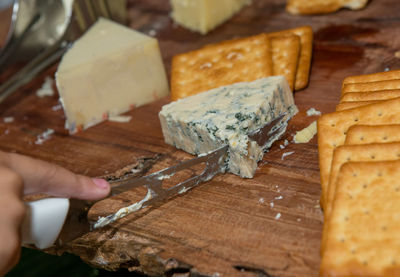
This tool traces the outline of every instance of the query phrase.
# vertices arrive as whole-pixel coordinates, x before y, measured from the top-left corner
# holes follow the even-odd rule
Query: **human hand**
[[[91,200],[96,200],[106,197],[110,191],[110,186],[105,180],[99,179],[92,179],[88,177],[75,174],[59,166],[17,154],[7,153],[0,151],[0,256],[0,277],[6,273],[17,263],[19,259],[21,243],[20,240],[20,228],[25,212],[25,206],[22,200],[22,195],[41,193],[45,193],[54,196]]]

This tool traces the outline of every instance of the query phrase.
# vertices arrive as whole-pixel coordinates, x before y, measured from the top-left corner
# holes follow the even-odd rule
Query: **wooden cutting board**
[[[307,144],[289,144],[284,150],[279,147],[285,138],[292,142],[293,134],[317,119],[316,115],[308,118],[305,111],[312,107],[324,113],[333,111],[339,99],[341,83],[346,76],[400,68],[400,62],[394,53],[400,50],[400,10],[395,8],[398,0],[372,0],[364,10],[358,11],[343,10],[333,14],[317,16],[295,16],[285,13],[285,0],[256,0],[226,23],[204,37],[175,25],[169,17],[170,7],[167,1],[147,0],[132,0],[129,4],[130,27],[146,33],[156,33],[166,67],[169,74],[172,55],[199,48],[206,44],[233,38],[311,24],[315,34],[313,60],[309,87],[295,93],[295,100],[300,112],[291,122],[285,136],[273,146],[263,159],[253,179],[243,179],[231,174],[221,175],[182,196],[122,219],[111,226],[91,233],[71,243],[61,250],[78,255],[85,261],[98,267],[112,270],[127,268],[155,276],[317,276],[320,262],[319,250],[323,217],[319,206],[320,188],[316,137]],[[164,143],[157,114],[162,106],[170,100],[164,99],[126,113],[134,118],[128,123],[105,122],[75,135],[69,135],[64,128],[64,116],[58,105],[58,96],[39,98],[35,94],[45,77],[55,72],[55,65],[0,105],[0,149],[24,154],[59,164],[75,172],[92,176],[107,175],[127,166],[134,169],[138,176],[156,171],[193,157]],[[105,215],[137,199],[137,194],[129,192],[101,202],[91,210],[92,216]],[[50,128],[56,131],[50,138],[39,145],[36,137]],[[4,123],[2,118],[11,116],[15,119],[12,123]],[[282,158],[283,153],[293,151],[292,155]],[[8,73],[3,73],[0,82],[7,78]]]

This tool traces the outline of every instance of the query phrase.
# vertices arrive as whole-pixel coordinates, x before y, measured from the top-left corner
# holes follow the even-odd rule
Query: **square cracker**
[[[239,39],[231,40],[207,46],[197,50],[177,55],[173,57],[171,71],[171,99],[174,100],[222,86],[240,82],[247,82],[251,81],[272,75],[272,64],[270,46],[270,41],[264,33],[260,35]]]
[[[322,192],[321,199],[321,206],[326,209],[327,192],[333,152],[336,147],[344,144],[346,133],[350,126],[361,124],[366,125],[396,124],[400,124],[400,99],[396,97],[396,99],[384,101],[380,103],[365,106],[358,108],[322,115],[318,120],[318,137],[319,159]]]
[[[351,83],[343,84],[342,89],[342,95],[343,95],[350,92],[363,92],[370,91],[391,90],[400,89],[400,79],[390,79],[392,80],[387,80],[371,82],[359,83]]]
[[[340,100],[340,102],[351,101],[361,101],[382,100],[386,100],[395,98],[400,97],[400,89],[395,89],[393,90],[388,90],[370,91],[354,92],[350,92],[343,94]]]
[[[353,101],[347,102],[349,101],[340,102],[336,107],[336,111],[341,111],[356,108],[367,105],[374,104],[385,101],[386,100],[375,100],[373,101]]]
[[[396,79],[400,79],[400,70],[393,70],[391,71],[381,72],[370,74],[351,76],[347,77],[344,79],[343,84],[358,83],[374,82],[379,81],[383,81]]]
[[[288,0],[286,8],[287,11],[292,14],[322,14],[335,12],[341,8],[347,8],[355,10],[363,8],[367,4],[368,0]]]
[[[313,36],[313,32],[311,26],[304,26],[286,30],[269,33],[266,35],[269,37],[281,36],[286,35],[296,35],[300,37],[300,45],[301,43],[300,53],[296,75],[295,82],[295,87],[294,85],[295,90],[299,90],[304,88],[308,85],[312,54]]]
[[[350,127],[347,132],[346,137],[344,144],[347,145],[362,144],[381,143],[396,142],[400,142],[400,124],[393,124],[389,125],[355,125]]]
[[[400,270],[400,219],[398,215],[400,207],[400,161],[386,161],[384,162],[372,162],[346,163],[341,167],[337,183],[337,190],[334,201],[332,212],[328,222],[328,230],[325,251],[322,258],[320,276],[400,276]]]
[[[290,87],[292,91],[294,90],[295,80],[297,69],[299,57],[300,49],[300,40],[299,36],[295,35],[288,35],[286,36],[279,36],[271,37],[272,64],[273,75],[277,76],[280,75],[285,77],[288,82]]]
[[[378,161],[383,161],[396,160],[400,159],[400,142],[392,142],[390,143],[377,143],[357,145],[344,145],[340,146],[335,149],[332,161],[330,177],[329,180],[327,205],[324,214],[325,222],[329,221],[329,217],[331,213],[333,200],[336,192],[336,182],[341,166],[347,162]],[[327,224],[325,224],[323,230],[323,237],[321,247],[321,251],[323,252],[326,246]]]
[[[330,175],[328,189],[328,193],[327,206],[324,214],[329,217],[329,214],[332,207],[331,205],[335,194],[335,184],[340,167],[345,163],[349,161],[375,161],[396,160],[400,159],[400,142],[390,142],[388,143],[376,143],[356,145],[342,145],[337,147],[334,151],[332,162]]]

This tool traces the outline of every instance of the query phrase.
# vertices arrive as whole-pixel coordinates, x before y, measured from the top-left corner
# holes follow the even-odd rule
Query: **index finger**
[[[24,194],[45,193],[50,195],[70,198],[75,198],[89,200],[96,200],[106,197],[110,191],[110,186],[105,180],[99,179],[94,179],[81,175],[76,174],[60,166],[36,159],[17,154],[3,152],[2,155],[4,164],[14,171],[22,177],[24,185]]]

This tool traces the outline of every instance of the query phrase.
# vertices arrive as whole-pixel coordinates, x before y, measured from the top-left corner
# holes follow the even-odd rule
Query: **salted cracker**
[[[381,72],[370,74],[359,75],[346,77],[343,82],[343,84],[358,83],[372,82],[381,81],[391,80],[396,79],[400,79],[400,70],[393,70],[391,71]]]
[[[322,115],[318,120],[317,126],[318,130],[319,163],[320,169],[322,193],[321,198],[321,205],[325,210],[327,197],[327,192],[333,152],[336,147],[344,144],[346,133],[350,126],[361,124],[367,125],[394,124],[400,124],[400,99],[396,97],[396,99],[384,101],[385,102],[365,106],[358,108],[331,113]]]
[[[370,82],[358,83],[351,83],[343,84],[342,89],[342,95],[343,95],[350,92],[363,92],[372,91],[391,90],[400,89],[400,79],[393,79],[391,80],[387,80]]]
[[[336,182],[341,166],[347,162],[380,161],[400,160],[400,142],[393,142],[391,143],[377,143],[357,145],[342,145],[336,148],[334,152],[332,162],[328,188],[328,196],[326,209],[324,211],[324,218],[325,222],[329,221],[329,217],[331,213],[333,200],[336,192]],[[327,224],[325,224],[323,230],[323,237],[321,247],[322,253],[326,248]]]
[[[358,125],[352,126],[348,129],[345,140],[344,144],[347,145],[362,144],[381,143],[396,142],[400,142],[400,124],[392,124],[388,125]]]
[[[400,276],[400,231],[400,217],[398,216],[400,207],[400,161],[385,161],[383,162],[352,162],[344,164],[340,170],[336,186],[337,188],[331,215],[328,222],[328,230],[325,251],[323,255],[320,270],[320,276]]]
[[[297,15],[298,14],[320,14],[331,13],[336,11],[342,8],[348,8],[354,10],[362,9],[367,4],[368,0],[288,0],[286,8],[287,12]]]
[[[354,92],[350,92],[343,94],[340,100],[341,102],[350,101],[361,101],[382,100],[386,100],[395,98],[400,97],[400,89],[394,89],[392,90],[388,90],[370,91]]]
[[[354,92],[349,92],[342,95],[340,102],[336,107],[336,111],[339,111],[359,107],[371,104],[379,103],[379,102],[396,98],[400,97],[400,89],[391,89],[387,90],[370,91]]]
[[[272,64],[272,70],[274,76],[284,76],[288,82],[290,87],[292,91],[294,90],[295,80],[297,69],[299,57],[300,49],[300,40],[299,36],[295,35],[287,35],[283,36],[279,36],[271,37]]]
[[[348,102],[348,101],[341,102],[337,105],[335,110],[338,111],[346,110],[356,108],[363,106],[369,105],[371,104],[375,104],[386,100],[376,100],[372,101],[372,100],[370,101],[352,101]]]
[[[323,214],[329,217],[332,206],[331,206],[335,193],[335,185],[339,170],[342,165],[347,162],[352,161],[360,162],[361,161],[376,161],[395,160],[400,159],[400,142],[392,142],[388,143],[376,143],[356,145],[342,145],[336,148],[334,152],[332,161],[331,170],[328,189],[328,204]]]
[[[266,34],[270,37],[289,35],[296,35],[300,37],[300,45],[301,43],[300,53],[296,75],[295,82],[295,87],[294,85],[295,90],[299,90],[304,88],[308,85],[312,54],[313,36],[313,32],[311,26],[302,26],[296,28],[274,32]]]
[[[231,40],[207,46],[197,50],[177,55],[173,57],[171,71],[171,99],[176,100],[187,96],[192,95],[218,87],[240,82],[248,82],[272,75],[272,64],[270,46],[270,42],[265,34],[239,39]]]
[[[300,50],[300,40],[299,36],[293,35],[286,36],[277,36],[271,38],[272,64],[272,75],[277,76],[281,75],[285,77],[289,84],[291,90],[293,91],[294,87]]]

